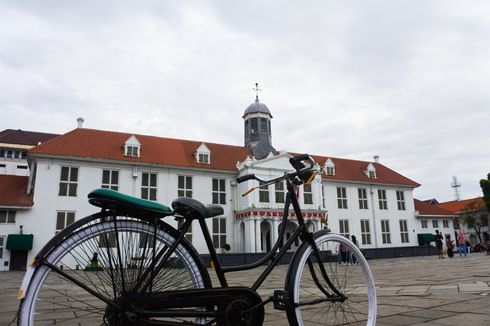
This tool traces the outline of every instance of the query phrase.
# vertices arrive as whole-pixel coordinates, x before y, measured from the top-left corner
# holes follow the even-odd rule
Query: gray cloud
[[[77,116],[84,116],[87,127],[242,145],[243,140],[241,115],[254,98],[253,84],[259,81],[262,91],[259,96],[273,114],[273,140],[275,148],[367,160],[377,153],[387,166],[423,184],[415,193],[420,198],[452,199],[451,176],[457,174],[462,184],[462,193],[465,198],[482,195],[477,182],[489,172],[490,143],[488,133],[490,73],[489,56],[490,4],[484,1],[345,1],[341,2],[313,1],[304,2],[262,1],[154,1],[4,1],[0,3],[0,129],[13,128],[51,132],[65,132],[75,127]]]

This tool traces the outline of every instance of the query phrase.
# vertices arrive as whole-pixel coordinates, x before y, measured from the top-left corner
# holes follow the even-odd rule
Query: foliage
[[[463,208],[462,222],[467,225],[468,228],[474,228],[481,243],[482,242],[481,235],[481,228],[484,223],[488,224],[488,218],[484,212],[485,206],[483,202],[479,200],[474,200],[465,205]]]
[[[483,179],[480,180],[480,185],[482,189],[483,195],[484,195],[483,199],[485,203],[487,210],[488,211],[490,212],[490,172],[487,176],[487,180]]]

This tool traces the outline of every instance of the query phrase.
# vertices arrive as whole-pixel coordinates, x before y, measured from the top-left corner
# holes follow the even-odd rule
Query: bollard
[[[214,262],[212,259],[210,263],[210,268],[215,268],[214,263]]]

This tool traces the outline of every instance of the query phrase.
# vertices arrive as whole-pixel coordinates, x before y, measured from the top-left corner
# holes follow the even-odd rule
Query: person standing
[[[443,237],[439,230],[436,230],[435,241],[439,256],[439,258],[444,258],[443,245]]]
[[[448,257],[453,257],[453,246],[454,248],[453,241],[451,240],[451,236],[450,234],[446,234],[446,243],[447,253]]]
[[[458,249],[460,258],[461,257],[463,252],[464,254],[464,256],[467,257],[467,250],[465,237],[463,232],[462,229],[459,229],[457,237],[458,242],[459,246],[458,245],[459,251]]]
[[[351,253],[351,261],[350,261],[354,266],[354,264],[358,264],[358,261],[354,254],[355,253]],[[355,236],[353,235],[351,235],[351,239],[354,244],[357,248],[359,248],[359,244]]]

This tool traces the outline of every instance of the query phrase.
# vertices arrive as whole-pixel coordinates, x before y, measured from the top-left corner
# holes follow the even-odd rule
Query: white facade
[[[27,150],[33,146],[14,144],[10,144],[0,143],[0,174],[5,174],[14,175],[25,176],[29,175],[27,160]]]

